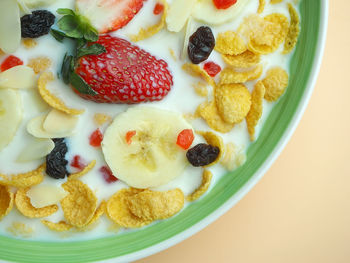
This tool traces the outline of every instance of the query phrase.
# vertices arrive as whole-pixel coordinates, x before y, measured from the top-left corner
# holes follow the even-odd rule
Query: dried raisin
[[[204,61],[208,58],[212,51],[215,45],[215,39],[213,34],[210,28],[205,26],[202,26],[197,29],[197,31],[190,37],[189,41],[188,50],[188,54],[190,59],[194,64],[198,64]]]
[[[50,12],[46,10],[37,10],[32,12],[32,14],[24,15],[26,16],[21,17],[21,33],[23,38],[37,38],[44,35],[48,34],[52,25],[53,25],[55,20],[55,16]]]
[[[46,173],[51,177],[57,179],[63,179],[67,176],[68,176],[67,166],[68,162],[65,158],[66,154],[68,150],[67,144],[65,142],[64,138],[60,138],[62,139],[53,139],[55,146],[51,153],[46,156]]]
[[[192,165],[196,167],[203,166],[207,165],[213,162],[217,159],[220,152],[220,148],[207,144],[202,143],[198,144],[189,150],[186,154],[186,156],[188,160]]]

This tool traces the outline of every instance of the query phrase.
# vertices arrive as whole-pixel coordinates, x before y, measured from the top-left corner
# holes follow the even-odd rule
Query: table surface
[[[138,263],[177,262],[233,262],[286,263],[290,262],[345,263],[350,262],[350,153],[350,102],[350,80],[346,78],[350,73],[350,38],[349,34],[350,20],[350,0],[337,0],[330,3],[329,27],[325,54],[319,78],[313,95],[303,118],[291,140],[278,159],[260,182],[233,208],[218,220],[205,229],[183,242],[169,249],[145,259],[138,261]]]

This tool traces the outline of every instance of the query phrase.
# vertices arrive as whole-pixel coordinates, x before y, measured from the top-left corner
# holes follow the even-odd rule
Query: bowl
[[[275,160],[289,140],[303,114],[313,90],[320,67],[325,44],[328,10],[328,0],[300,0],[301,24],[302,29],[296,49],[290,64],[290,84],[285,94],[276,104],[264,125],[258,140],[249,147],[247,154],[247,161],[243,166],[231,173],[226,174],[214,186],[209,193],[197,202],[191,204],[179,214],[172,218],[139,230],[127,232],[116,236],[84,241],[72,242],[65,240],[61,242],[47,242],[29,241],[0,236],[0,259],[10,261],[39,263],[46,262],[85,262],[112,259],[111,262],[127,262],[142,258],[158,252],[176,244],[196,233],[214,221],[235,205],[261,178]]]

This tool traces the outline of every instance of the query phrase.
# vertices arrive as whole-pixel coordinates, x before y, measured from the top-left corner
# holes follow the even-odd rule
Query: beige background
[[[270,170],[253,190],[230,211],[204,230],[176,246],[141,261],[139,263],[220,262],[245,262],[322,263],[350,263],[350,112],[350,1],[346,0],[331,1],[328,37],[325,56],[316,88],[305,114],[300,124],[288,145]]]

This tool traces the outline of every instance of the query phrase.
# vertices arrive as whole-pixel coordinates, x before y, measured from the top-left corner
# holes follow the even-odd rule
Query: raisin
[[[52,25],[53,25],[55,20],[55,16],[50,12],[46,10],[36,10],[38,11],[33,11],[32,14],[24,15],[26,16],[21,17],[21,33],[23,38],[37,38],[44,35],[48,34]]]
[[[188,54],[190,59],[194,64],[198,64],[204,61],[208,58],[212,51],[215,46],[215,39],[213,34],[210,28],[205,26],[202,26],[197,29],[197,31],[190,37],[189,41],[188,50]]]
[[[207,144],[202,143],[198,144],[189,150],[186,154],[186,156],[188,160],[192,165],[196,167],[208,165],[216,160],[220,152],[220,148]]]
[[[64,138],[60,138],[62,139],[53,139],[55,146],[51,153],[46,156],[46,173],[51,177],[57,179],[63,179],[67,176],[68,176],[67,166],[68,162],[65,158],[68,148]]]

